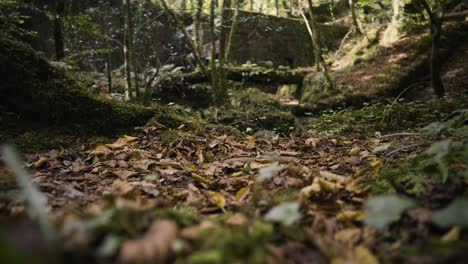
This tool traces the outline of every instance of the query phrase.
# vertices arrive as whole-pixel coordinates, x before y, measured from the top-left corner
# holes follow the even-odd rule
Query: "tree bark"
[[[164,6],[162,7],[166,10],[176,23],[179,29],[180,30],[181,30],[188,45],[194,55],[195,59],[203,74],[207,75],[206,67],[205,66],[202,60],[201,55],[195,44],[192,40],[187,31],[183,22],[178,18],[176,13],[171,9],[168,6],[166,1],[164,0],[160,0],[160,3]]]
[[[63,19],[65,8],[65,0],[58,0],[54,3],[56,4],[55,8],[54,29],[53,34],[54,38],[54,42],[56,54],[56,60],[59,61],[63,60],[65,56],[64,40],[63,31]]]
[[[195,47],[196,51],[201,55],[201,45],[202,45],[200,37],[200,26],[202,13],[203,5],[204,0],[197,0],[197,5],[195,13],[194,25]]]
[[[221,16],[221,27],[219,41],[220,45],[219,54],[219,67],[218,71],[219,71],[218,75],[219,89],[216,102],[221,105],[226,103],[227,99],[226,81],[225,66],[225,61],[226,51],[227,41],[226,43],[228,31],[227,30],[228,26],[227,21],[229,10],[231,4],[231,0],[224,0],[220,10]]]
[[[431,64],[430,66],[431,76],[431,85],[433,89],[435,94],[439,97],[443,97],[445,93],[445,88],[441,76],[440,48],[440,37],[441,39],[443,21],[445,12],[443,10],[443,15],[439,18],[436,13],[432,10],[426,0],[420,0],[421,4],[428,14],[430,21],[430,26],[432,38]],[[445,11],[445,1],[442,7]]]
[[[313,43],[313,47],[317,66],[317,70],[321,71],[320,70],[320,65],[323,69],[323,73],[326,84],[325,92],[334,88],[331,78],[329,74],[328,68],[322,54],[322,50],[320,42],[320,33],[315,20],[314,12],[312,2],[311,0],[308,0],[310,20],[311,21],[310,25],[305,15],[302,11],[301,14],[302,15],[307,27]]]
[[[353,22],[354,25],[358,34],[362,34],[362,30],[361,30],[359,22],[357,18],[357,16],[355,10],[355,0],[349,0],[350,11],[352,16]]]
[[[127,99],[133,98],[133,94],[131,72],[131,65],[132,61],[131,56],[131,48],[130,25],[131,21],[130,12],[130,7],[129,0],[124,0],[123,4],[124,12],[124,44],[123,48],[124,54],[124,64],[126,79],[126,95]]]
[[[229,36],[227,42],[227,46],[226,50],[225,59],[227,62],[230,62],[231,57],[232,45],[233,40],[235,32],[236,32],[238,23],[239,21],[239,11],[240,5],[239,0],[234,0],[235,2],[235,9],[234,14],[232,20],[232,24],[230,29]]]

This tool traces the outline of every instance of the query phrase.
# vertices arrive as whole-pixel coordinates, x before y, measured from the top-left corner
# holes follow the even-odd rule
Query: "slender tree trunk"
[[[131,21],[130,12],[130,7],[129,0],[124,0],[123,4],[124,12],[124,47],[123,45],[124,51],[124,64],[126,79],[126,95],[127,99],[133,98],[132,80],[131,75],[131,65],[132,61],[131,56],[131,46],[130,25]]]
[[[63,31],[63,19],[65,8],[65,0],[56,0],[54,24],[54,33],[53,31],[55,49],[56,53],[56,57],[57,61],[62,61],[65,56],[64,40]]]
[[[287,18],[288,17],[292,17],[292,12],[291,7],[286,0],[282,0],[282,3],[283,7],[286,11]]]
[[[445,1],[443,4],[443,15],[439,18],[436,13],[430,7],[426,0],[420,0],[420,2],[428,14],[430,19],[430,24],[432,39],[431,64],[430,66],[431,70],[431,84],[433,89],[435,93],[438,97],[443,97],[445,93],[445,88],[441,76],[440,48],[440,40],[442,32],[442,28],[445,11]]]
[[[206,68],[202,60],[201,54],[199,52],[196,45],[189,35],[187,31],[183,22],[178,18],[176,13],[171,9],[168,6],[166,1],[164,0],[160,0],[160,3],[164,6],[162,7],[166,10],[176,23],[179,29],[180,30],[181,30],[188,45],[194,55],[196,61],[202,73],[207,76],[207,73]]]
[[[113,89],[112,86],[112,78],[111,57],[111,53],[108,51],[106,51],[105,58],[105,70],[107,78],[107,82],[108,86],[107,91],[109,93],[111,93]],[[111,48],[109,44],[108,33],[108,28],[106,22],[106,21],[108,17],[108,8],[104,6],[104,10],[102,11],[101,26],[103,31],[104,39],[104,45],[105,49],[109,49]]]
[[[219,71],[218,75],[219,89],[216,102],[219,104],[225,104],[227,100],[226,80],[225,67],[225,61],[227,41],[226,42],[228,33],[227,31],[228,25],[227,21],[228,19],[229,9],[231,4],[231,0],[224,0],[220,10],[221,16],[221,27],[219,41],[220,45],[219,54],[219,67],[218,71]]]
[[[240,7],[239,0],[234,0],[235,2],[235,9],[234,14],[232,20],[232,24],[229,32],[229,36],[227,42],[227,46],[226,50],[225,59],[227,62],[230,62],[231,57],[230,59],[232,48],[232,44],[235,32],[236,32],[239,20],[239,9]]]
[[[362,31],[356,14],[355,9],[355,0],[349,0],[350,11],[352,16],[353,23],[355,27],[355,29],[358,34],[362,34]]]
[[[431,64],[431,78],[432,86],[436,95],[439,97],[443,97],[445,93],[445,88],[441,76],[440,48],[440,42],[442,27],[442,23],[435,22],[432,26],[433,27],[432,32],[432,41]]]
[[[201,51],[201,47],[202,45],[200,37],[200,26],[202,13],[203,7],[203,0],[197,0],[197,4],[195,14],[194,24],[195,48],[197,52],[201,57],[202,52]]]
[[[275,4],[276,16],[279,16],[280,14],[279,0],[273,0],[275,1],[274,4]]]
[[[320,70],[320,65],[323,69],[324,78],[326,83],[326,88],[325,92],[334,88],[329,72],[328,67],[324,59],[322,54],[322,50],[320,42],[320,32],[316,23],[314,13],[312,2],[311,0],[308,0],[309,7],[310,25],[307,18],[303,12],[301,12],[302,15],[307,27],[313,43],[313,47],[317,64],[317,69]]]
[[[220,104],[221,99],[220,90],[220,86],[218,72],[216,62],[216,49],[217,51],[216,45],[215,22],[215,14],[216,0],[211,0],[210,5],[210,29],[211,51],[210,68],[211,74],[211,82],[214,96],[214,100],[215,104]]]

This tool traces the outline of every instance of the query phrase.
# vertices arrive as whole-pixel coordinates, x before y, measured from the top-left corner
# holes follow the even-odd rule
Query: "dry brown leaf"
[[[334,237],[335,240],[346,245],[350,247],[354,246],[360,239],[361,235],[361,229],[357,228],[347,228],[336,233]]]
[[[125,180],[131,177],[138,175],[138,172],[125,170],[114,170],[110,172],[115,175],[124,180]]]
[[[129,263],[162,263],[166,261],[171,254],[171,248],[177,237],[177,227],[175,223],[167,220],[158,220],[152,224],[152,225],[145,235],[140,238],[127,241],[123,244],[120,252],[119,261],[124,264]]]

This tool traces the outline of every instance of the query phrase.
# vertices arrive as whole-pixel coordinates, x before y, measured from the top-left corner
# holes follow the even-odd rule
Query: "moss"
[[[4,78],[0,87],[0,105],[9,111],[19,114],[22,118],[48,125],[74,125],[79,124],[88,126],[99,132],[113,131],[117,128],[142,125],[154,114],[155,110],[139,106],[108,101],[94,96],[85,90],[82,85],[69,77],[65,71],[53,67],[46,60],[39,56],[30,46],[14,40],[2,38],[0,42],[0,75]]]
[[[180,130],[171,130],[171,129],[165,131],[161,133],[161,141],[166,144],[169,144],[180,141],[193,141],[197,138],[196,137],[193,133],[189,132],[185,132]]]
[[[229,135],[229,136],[233,136],[238,139],[245,139],[247,135],[240,131],[235,127],[229,125],[221,124],[208,124],[207,123],[206,128],[210,130],[214,130],[216,132]]]
[[[468,151],[468,141],[443,140],[435,143],[429,148],[423,152],[414,156],[407,161],[399,164],[395,166],[383,169],[379,174],[377,180],[369,185],[376,192],[397,192],[424,200],[430,200],[434,202],[450,201],[454,196],[463,194],[464,179],[468,176],[468,169],[460,168],[456,168],[456,164],[467,159]],[[438,196],[432,196],[433,192],[445,194]]]
[[[195,251],[189,258],[189,262],[202,263],[264,263],[266,255],[266,244],[274,240],[275,236],[274,229],[271,224],[257,221],[250,225],[234,226],[230,225],[226,226],[219,225],[202,231],[199,237],[200,241],[196,242],[197,247]]]
[[[354,131],[366,131],[370,133],[377,131],[400,131],[406,128],[422,127],[432,122],[439,120],[453,111],[458,108],[467,106],[466,98],[456,98],[458,99],[431,100],[407,102],[403,100],[395,102],[388,100],[368,105],[360,109],[349,109],[342,111],[329,110],[309,125],[310,132],[331,136],[336,135],[342,135]]]
[[[173,221],[177,223],[179,226],[184,227],[192,226],[196,224],[200,219],[200,215],[196,211],[195,209],[187,207],[183,207],[185,208],[179,208],[175,209],[169,208],[159,209],[155,211],[154,210],[153,217],[155,218],[168,219]]]

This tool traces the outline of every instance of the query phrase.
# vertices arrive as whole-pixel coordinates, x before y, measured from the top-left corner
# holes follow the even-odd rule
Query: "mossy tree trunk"
[[[234,14],[232,19],[232,23],[230,29],[229,36],[227,40],[227,46],[225,56],[225,60],[228,62],[230,62],[230,58],[232,49],[232,44],[235,32],[236,32],[239,20],[239,11],[240,5],[239,0],[233,0],[235,1],[234,6],[235,4],[235,9]]]
[[[356,13],[355,6],[355,0],[349,0],[350,12],[352,17],[353,23],[354,24],[356,33],[361,34],[363,33],[360,26]]]
[[[445,93],[445,88],[441,78],[440,45],[440,41],[442,32],[442,28],[445,12],[445,2],[441,4],[442,14],[440,18],[435,11],[431,8],[426,0],[419,0],[421,4],[426,11],[429,16],[432,39],[431,64],[431,84],[433,89],[435,93],[438,97],[443,97]]]
[[[195,48],[197,53],[200,54],[201,54],[201,45],[202,45],[200,37],[200,26],[202,13],[204,0],[197,0],[197,4],[195,12],[194,22],[194,26]]]
[[[215,14],[216,0],[211,0],[210,5],[210,30],[211,52],[210,65],[211,79],[211,83],[213,91],[215,104],[218,104],[221,99],[220,88],[219,78],[218,73],[216,61],[216,52],[217,50],[216,45],[215,22]]]
[[[221,25],[219,41],[220,45],[219,52],[219,93],[216,103],[221,105],[226,103],[228,97],[227,93],[226,84],[225,61],[227,41],[228,35],[229,34],[228,29],[228,17],[229,11],[231,4],[231,0],[223,0],[223,4],[221,6],[221,11],[220,9],[221,17]]]
[[[326,86],[324,93],[329,90],[333,90],[334,88],[329,72],[328,67],[323,57],[321,44],[320,41],[320,32],[317,25],[315,18],[312,2],[311,0],[307,0],[309,5],[310,25],[307,18],[303,12],[300,12],[306,24],[308,30],[311,37],[313,46],[317,69],[319,72],[322,68]]]

